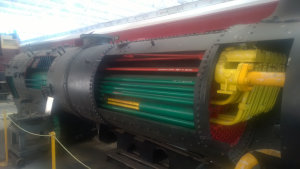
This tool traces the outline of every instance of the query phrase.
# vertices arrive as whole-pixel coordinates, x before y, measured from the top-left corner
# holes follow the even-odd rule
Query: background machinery
[[[5,78],[5,69],[9,62],[15,55],[19,53],[19,43],[16,34],[1,34],[0,37],[0,80],[0,99],[2,100],[6,100],[8,95],[9,95],[9,91]]]
[[[210,31],[200,34],[135,41],[120,42],[113,36],[88,34],[82,35],[78,46],[64,46],[46,50],[37,45],[36,49],[28,50],[16,56],[5,74],[18,105],[27,107],[17,114],[31,120],[35,117],[49,117],[44,112],[45,97],[54,97],[54,110],[61,113],[70,113],[80,118],[95,122],[101,134],[103,130],[113,132],[117,138],[118,152],[108,155],[115,159],[122,155],[131,159],[142,159],[164,168],[238,168],[253,168],[258,165],[262,168],[299,168],[297,157],[299,135],[295,134],[299,128],[298,106],[299,98],[299,56],[299,16],[298,11],[299,1],[281,1],[272,16],[258,23],[239,25],[217,31]]]

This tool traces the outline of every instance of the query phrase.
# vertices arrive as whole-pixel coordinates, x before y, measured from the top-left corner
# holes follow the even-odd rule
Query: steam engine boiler
[[[36,50],[21,53],[12,61],[6,74],[9,85],[15,98],[21,98],[20,103],[37,103],[37,108],[26,106],[35,111],[24,110],[44,116],[43,110],[39,110],[45,102],[43,96],[50,96],[54,98],[55,107],[59,107],[63,111],[107,127],[117,135],[119,148],[127,152],[137,152],[141,158],[156,163],[162,162],[165,158],[169,160],[166,167],[173,168],[232,168],[245,153],[256,150],[257,157],[261,157],[267,154],[278,160],[281,151],[283,165],[288,165],[290,169],[298,165],[294,157],[297,146],[294,144],[297,136],[288,134],[297,130],[299,118],[294,113],[299,111],[299,94],[299,69],[300,61],[298,56],[299,50],[299,15],[294,15],[297,10],[287,12],[285,6],[279,5],[276,16],[268,18],[259,23],[233,26],[225,30],[192,35],[127,42],[115,42],[114,37],[101,35],[82,35],[83,46],[74,47],[64,47],[43,51]],[[281,166],[273,160],[272,166],[269,162],[266,168],[273,168]],[[26,102],[29,97],[35,99]],[[264,167],[264,160],[259,164]]]

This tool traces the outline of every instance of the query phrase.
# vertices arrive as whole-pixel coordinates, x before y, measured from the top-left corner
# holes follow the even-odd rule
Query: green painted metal
[[[10,91],[11,91],[14,98],[19,98],[19,96],[14,84],[13,78],[11,77],[7,77],[6,80],[10,89]]]
[[[173,97],[161,95],[147,94],[135,92],[128,92],[120,91],[108,90],[100,89],[98,92],[106,94],[108,94],[120,96],[125,96],[129,97],[145,99],[161,101],[169,102],[174,103],[180,104],[193,105],[193,100],[192,98],[190,99],[179,97]]]
[[[162,104],[159,102],[151,102],[147,101],[149,102],[141,102],[139,103],[139,107],[140,111],[147,113],[149,113],[163,116],[168,117],[190,121],[194,121],[193,108],[192,106],[187,106],[175,104]],[[105,100],[102,96],[101,100],[101,104],[106,104],[106,98]],[[130,101],[132,100],[128,100],[126,101]]]
[[[108,90],[120,91],[131,92],[143,93],[150,94],[162,95],[167,96],[184,97],[188,98],[192,98],[194,97],[194,93],[188,92],[178,92],[162,90],[144,89],[140,89],[124,87],[111,86],[103,85],[102,84],[101,89]]]
[[[100,105],[104,108],[111,110],[113,110],[119,112],[124,112],[124,113],[138,117],[144,118],[155,121],[160,122],[171,124],[178,126],[180,126],[193,129],[194,127],[194,123],[190,121],[181,120],[168,117],[161,116],[152,114],[146,113],[143,112],[130,109],[119,107],[114,106],[106,104],[104,104]]]
[[[141,102],[139,105],[140,111],[144,112],[149,113],[155,114],[167,117],[173,117],[173,118],[185,120],[193,122],[194,118],[193,114],[193,110],[192,106],[182,106],[165,104],[153,103],[145,102]]]
[[[59,120],[60,117],[56,114],[54,114],[52,118],[53,126],[55,133],[57,138],[61,138],[61,131],[60,118]]]
[[[173,76],[159,76],[147,75],[143,76],[139,75],[110,75],[95,83],[96,100],[99,106],[108,109],[151,120],[158,122],[189,128],[194,128],[194,117],[193,113],[194,95],[194,91],[195,77]],[[136,110],[114,105],[107,104],[107,98],[114,98],[129,101],[139,102],[139,110]]]
[[[46,85],[47,83],[47,72],[35,72],[30,74],[26,77],[25,81],[26,85],[26,87],[31,88],[37,89],[41,89],[41,87]]]
[[[107,77],[102,80],[109,81],[127,82],[133,82],[146,83],[150,83],[167,84],[173,84],[180,85],[178,84],[185,85],[193,85],[195,84],[195,80],[192,80],[195,78],[191,78],[177,77],[179,78],[173,77],[172,78],[166,77],[150,77],[146,78],[140,77],[120,76],[116,76],[118,77]]]
[[[158,84],[140,83],[129,83],[109,81],[104,81],[98,84],[99,86],[104,85],[110,86],[123,87],[130,87],[134,88],[149,89],[166,90],[182,92],[194,92],[194,88],[193,86],[189,86],[173,85],[166,85]]]

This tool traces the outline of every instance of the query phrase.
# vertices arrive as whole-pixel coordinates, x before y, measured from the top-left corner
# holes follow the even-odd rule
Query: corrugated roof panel
[[[196,1],[194,0],[116,0],[112,1],[106,0],[45,0],[42,1],[38,0],[2,0],[0,3],[0,19],[3,23],[0,28],[0,32],[5,33],[10,33],[16,30],[20,37],[21,41],[56,33],[68,31],[99,23],[110,21],[153,11],[178,5],[189,2]]]

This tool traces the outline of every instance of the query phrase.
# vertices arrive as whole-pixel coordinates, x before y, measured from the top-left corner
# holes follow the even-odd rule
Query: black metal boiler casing
[[[60,56],[60,52],[57,50],[42,50],[32,51],[27,49],[14,57],[10,62],[5,72],[5,76],[13,96],[16,105],[18,110],[18,117],[22,119],[30,118],[31,119],[45,116],[45,108],[47,92],[45,94],[45,90],[47,78],[47,73],[50,66],[52,62],[56,57]]]
[[[290,50],[295,48],[292,42],[294,38],[298,36],[297,28],[300,23],[296,22],[284,23],[284,30],[282,25],[275,22],[267,21],[269,22],[260,23],[253,25],[240,25],[232,27],[225,31],[215,32],[205,34],[132,42],[127,42],[116,44],[109,43],[91,44],[69,50],[61,57],[56,58],[50,68],[48,75],[48,85],[51,89],[57,105],[74,114],[94,121],[108,124],[132,134],[146,137],[167,144],[182,148],[189,152],[195,153],[222,164],[239,159],[240,156],[253,147],[259,148],[263,148],[267,141],[272,148],[279,149],[280,144],[276,143],[281,140],[273,132],[273,122],[268,123],[252,120],[248,120],[246,128],[239,139],[234,145],[230,145],[212,138],[211,131],[209,104],[210,100],[211,87],[213,82],[215,66],[221,52],[226,48],[232,46],[242,46],[249,43],[249,45],[254,44],[259,48],[277,51],[288,55]],[[113,77],[117,74],[111,70],[121,64],[117,61],[132,57],[132,55],[158,55],[162,56],[176,54],[194,54],[197,53],[203,53],[203,57],[200,62],[186,62],[199,69],[195,73],[195,83],[193,86],[193,104],[188,108],[192,108],[193,118],[192,124],[195,125],[193,129],[175,125],[159,122],[159,120],[151,120],[106,108],[107,105],[102,106],[103,100],[109,100],[105,94],[116,95],[120,95],[120,93],[110,90],[112,86],[103,84],[119,84],[108,80]],[[136,64],[128,64],[125,70],[143,70]],[[157,65],[152,65],[152,67],[159,67],[162,63],[158,61]],[[274,114],[279,113],[280,106],[274,112],[269,114]],[[183,62],[173,62],[177,65],[183,65]],[[155,76],[155,73],[148,73],[147,76]],[[138,113],[131,109],[130,114]],[[144,76],[140,71],[139,77]],[[250,37],[249,32],[253,32]],[[150,62],[142,64],[152,64]],[[119,73],[118,76],[125,74]],[[164,77],[168,78],[167,73]],[[287,28],[290,31],[286,33]],[[104,93],[104,97],[100,96]],[[135,106],[131,106],[135,110]],[[140,95],[137,97],[144,97]]]
[[[95,104],[93,92],[94,76],[104,54],[111,46],[110,44],[94,46],[87,48],[71,48],[61,57],[56,58],[49,70],[48,77],[48,83],[50,87],[54,94],[55,102],[57,106],[63,108],[65,111],[70,112],[78,116],[86,118],[95,121],[99,122],[100,119]]]
[[[48,85],[52,91],[56,106],[63,108],[66,111],[74,114],[80,117],[86,118],[94,121],[108,124],[123,129],[128,132],[143,136],[166,143],[181,147],[199,155],[209,156],[220,161],[230,161],[226,155],[228,152],[229,146],[225,144],[211,140],[209,133],[209,116],[207,103],[213,69],[209,69],[209,65],[213,64],[214,60],[207,55],[199,65],[198,63],[199,70],[195,87],[195,98],[194,113],[196,129],[188,129],[172,125],[151,121],[101,108],[100,109],[96,102],[95,86],[98,80],[105,75],[104,69],[110,64],[112,59],[124,54],[139,53],[179,53],[193,51],[207,52],[220,35],[220,33],[213,33],[211,34],[161,39],[150,41],[135,42],[120,44],[112,44],[108,43],[99,45],[93,45],[68,49],[64,55],[56,58],[53,62],[48,73]],[[211,48],[212,53],[217,51]]]

